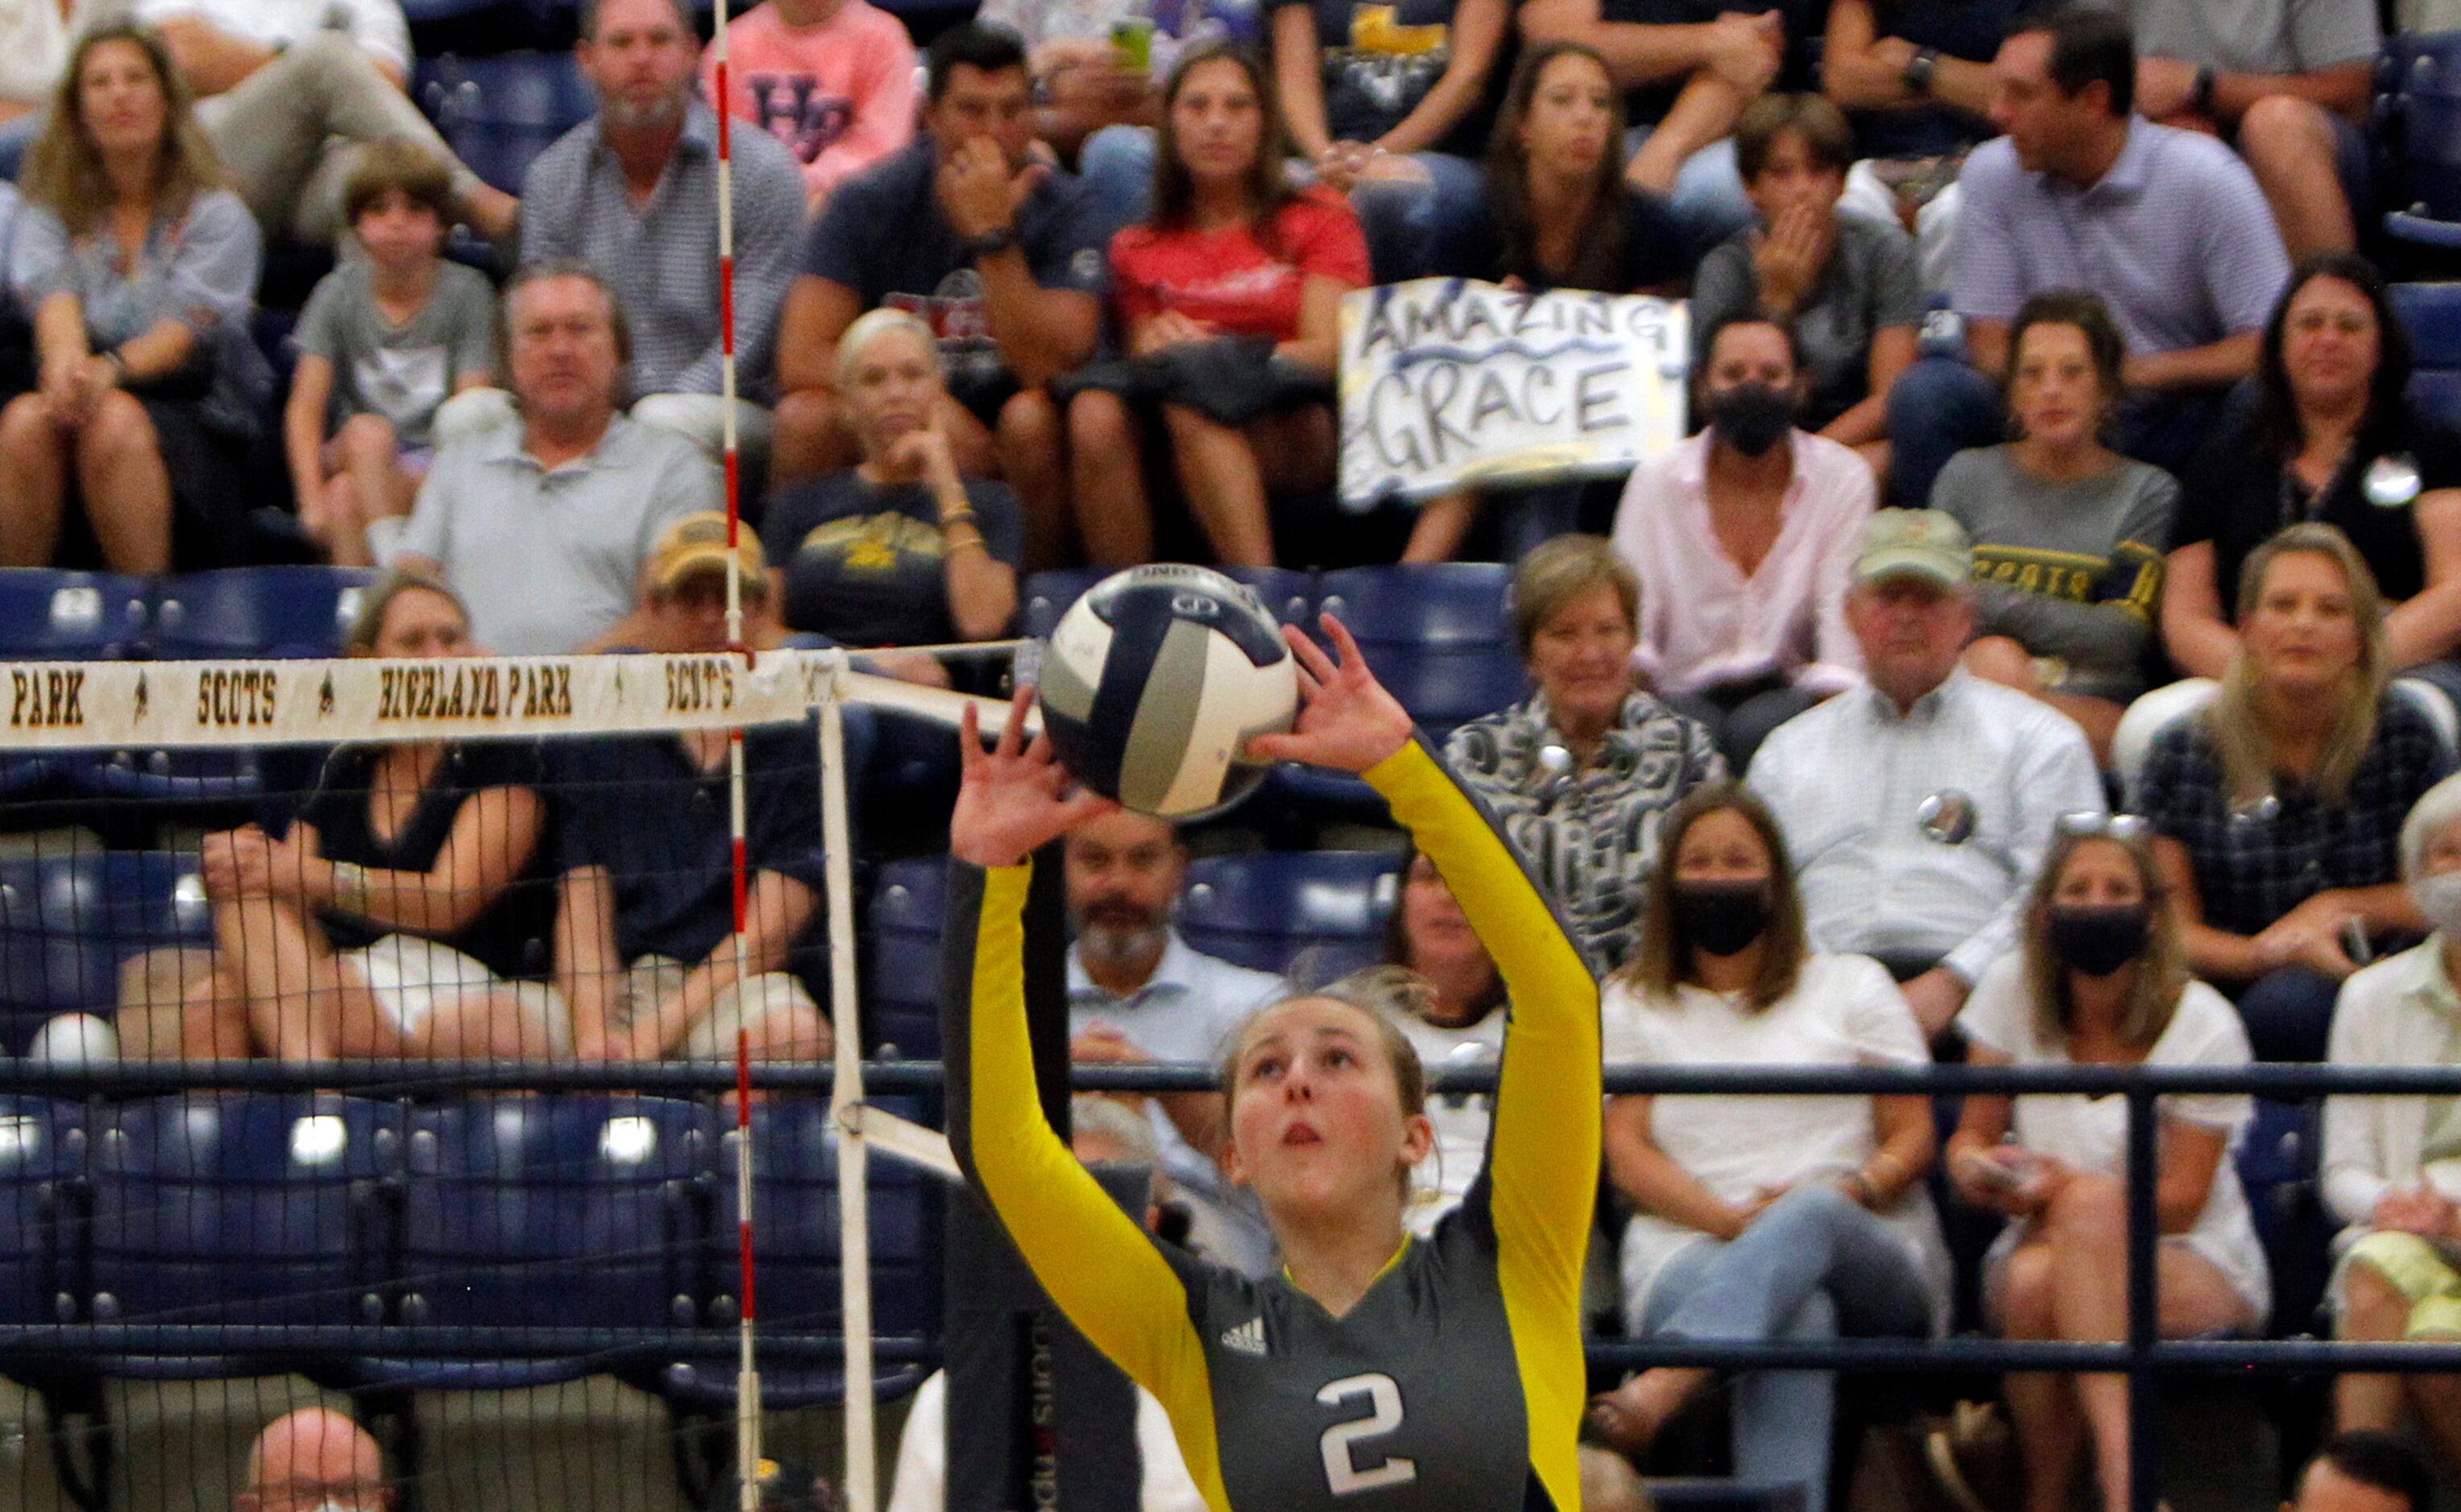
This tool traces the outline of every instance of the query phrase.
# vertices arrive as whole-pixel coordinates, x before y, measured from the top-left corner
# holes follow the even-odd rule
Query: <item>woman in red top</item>
[[[1332,479],[1336,437],[1327,396],[1337,358],[1339,296],[1371,281],[1365,243],[1349,203],[1328,188],[1295,189],[1285,181],[1286,134],[1261,66],[1242,50],[1213,45],[1184,57],[1166,88],[1156,161],[1154,219],[1118,233],[1109,254],[1121,331],[1141,383],[1084,387],[1070,402],[1068,416],[1078,523],[1096,565],[1134,565],[1154,556],[1154,526],[1144,480],[1134,403],[1140,395],[1158,399],[1188,505],[1221,564],[1270,565],[1273,561],[1266,488],[1323,488]]]

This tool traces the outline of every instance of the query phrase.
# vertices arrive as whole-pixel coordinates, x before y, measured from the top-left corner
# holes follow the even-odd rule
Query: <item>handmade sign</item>
[[[1689,345],[1686,305],[1655,298],[1561,290],[1536,294],[1459,279],[1426,279],[1357,291],[1344,297],[1340,313],[1340,491],[1344,503],[1359,509],[1388,499],[1420,500],[1467,486],[1616,475],[1675,443],[1682,436]]]

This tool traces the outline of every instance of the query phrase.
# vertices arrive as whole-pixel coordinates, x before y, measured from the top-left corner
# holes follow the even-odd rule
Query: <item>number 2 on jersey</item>
[[[1327,1384],[1316,1394],[1318,1403],[1334,1406],[1362,1395],[1370,1400],[1371,1415],[1326,1429],[1320,1440],[1320,1452],[1331,1492],[1338,1497],[1412,1482],[1417,1478],[1414,1459],[1398,1457],[1380,1459],[1363,1469],[1359,1466],[1353,1447],[1400,1428],[1405,1411],[1399,1387],[1389,1375],[1378,1373],[1349,1376]]]

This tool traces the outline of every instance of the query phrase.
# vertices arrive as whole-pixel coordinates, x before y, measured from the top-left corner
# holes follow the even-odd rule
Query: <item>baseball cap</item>
[[[647,577],[653,592],[672,593],[687,579],[700,572],[725,573],[728,558],[726,516],[719,511],[701,511],[683,516],[663,530],[652,551]],[[739,563],[743,586],[747,591],[767,591],[768,570],[753,531],[743,529],[736,555]]]
[[[1972,574],[1971,547],[1967,535],[1955,519],[1942,511],[1885,508],[1873,514],[1851,569],[1851,581],[1858,586],[1886,578],[1919,577],[1948,588],[1964,585]]]

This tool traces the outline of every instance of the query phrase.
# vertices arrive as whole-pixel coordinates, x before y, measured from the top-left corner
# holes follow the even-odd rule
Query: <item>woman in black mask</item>
[[[2238,1015],[2215,990],[2193,979],[2142,820],[2065,820],[2026,907],[2022,947],[1983,973],[1958,1018],[1975,1064],[2246,1065],[2252,1056]],[[2127,1328],[2124,1098],[2047,1096],[2010,1097],[1967,1097],[1959,1127],[1948,1144],[1948,1172],[1960,1197],[2010,1220],[1985,1261],[1986,1320],[2008,1338],[2115,1342]],[[2262,1327],[2270,1308],[2269,1275],[2240,1182],[2225,1161],[2253,1110],[2248,1097],[2225,1095],[2162,1097],[2157,1193],[2160,1330],[2165,1338]],[[2065,1508],[2077,1457],[2090,1437],[2106,1506],[2129,1506],[2128,1389],[2124,1375],[2011,1374],[2005,1389],[2025,1467],[2028,1512]]]
[[[1928,1334],[1945,1324],[1948,1264],[1923,1181],[1936,1146],[1928,1101],[1920,1097],[1624,1097],[1611,1100],[1604,1126],[1607,1171],[1637,1211],[1625,1230],[1621,1263],[1626,1328],[1634,1335],[1754,1341]],[[1927,1063],[1923,1035],[1887,972],[1869,958],[1809,952],[1787,847],[1768,810],[1742,788],[1700,789],[1666,818],[1637,956],[1608,982],[1601,1010],[1608,1061],[1677,1065],[1845,1066]],[[1736,1381],[1732,1409],[1734,1471],[1741,1480],[1802,1486],[1810,1512],[1826,1507],[1833,1389],[1825,1372],[1765,1372]],[[1701,1369],[1648,1370],[1593,1404],[1593,1424],[1611,1443],[1636,1454],[1712,1375]]]
[[[1861,654],[1842,613],[1848,572],[1874,506],[1875,484],[1868,464],[1847,445],[1794,428],[1805,381],[1794,333],[1766,316],[1745,316],[1723,323],[1706,336],[1695,397],[1706,430],[1634,470],[1616,517],[1613,544],[1639,579],[1642,612],[1635,662],[1658,695],[1711,728],[1737,772],[1744,770],[1762,738],[1778,724],[1861,679]]]

